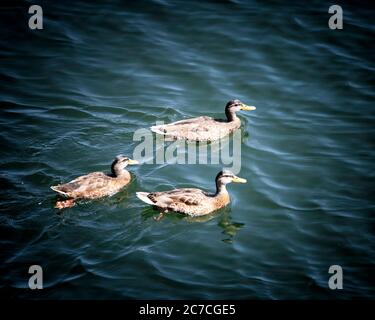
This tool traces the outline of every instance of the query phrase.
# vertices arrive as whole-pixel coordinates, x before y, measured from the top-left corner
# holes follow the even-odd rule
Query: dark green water
[[[95,299],[109,298],[214,299],[333,299],[374,298],[374,145],[374,37],[373,12],[368,4],[344,4],[344,30],[328,29],[328,2],[310,2],[297,5],[275,2],[268,4],[252,1],[154,1],[124,4],[113,0],[97,6],[93,1],[42,1],[45,29],[32,31],[28,27],[27,7],[38,2],[11,1],[1,3],[0,18],[1,35],[0,94],[0,179],[2,188],[0,214],[0,289],[3,296],[20,298]],[[157,120],[168,122],[200,115],[223,117],[224,104],[234,97],[257,107],[257,111],[240,114],[243,123],[241,176],[249,180],[247,185],[229,185],[232,205],[205,220],[190,220],[175,214],[156,222],[154,211],[136,198],[135,191],[148,191],[190,186],[213,190],[215,176],[222,165],[143,165],[130,167],[135,179],[127,189],[112,198],[80,204],[61,213],[52,207],[57,197],[48,187],[91,171],[107,171],[114,156],[121,153],[131,156],[139,142],[133,141],[133,131],[154,125]],[[44,289],[37,292],[28,289],[28,267],[34,264],[42,265],[44,272]],[[328,289],[328,267],[339,264],[344,270],[344,290]]]

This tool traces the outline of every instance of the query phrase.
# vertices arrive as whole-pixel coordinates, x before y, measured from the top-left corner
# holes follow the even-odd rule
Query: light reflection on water
[[[146,298],[327,299],[372,298],[374,293],[371,277],[375,256],[373,226],[374,155],[373,64],[370,44],[374,30],[366,9],[344,4],[344,30],[328,30],[328,5],[317,2],[302,5],[262,4],[249,1],[195,2],[183,5],[173,1],[149,1],[147,6],[136,2],[122,6],[116,1],[109,1],[99,7],[90,2],[80,2],[70,6],[49,1],[44,4],[47,15],[43,32],[31,32],[23,21],[17,20],[24,10],[21,4],[0,12],[1,36],[1,72],[0,145],[1,149],[0,178],[2,188],[0,213],[1,290],[13,297],[40,298]],[[157,223],[153,218],[157,213],[136,198],[135,191],[166,190],[179,187],[198,187],[211,192],[220,165],[143,165],[131,168],[134,182],[117,196],[97,201],[83,202],[59,214],[53,207],[55,196],[48,187],[91,171],[107,171],[114,156],[121,153],[131,155],[138,142],[132,140],[134,131],[154,125],[156,121],[169,122],[202,115],[223,118],[225,103],[234,97],[258,108],[252,113],[242,113],[241,176],[248,180],[247,185],[229,185],[232,205],[205,218],[193,219],[172,213]],[[37,263],[43,266],[46,279],[45,289],[35,295],[26,290],[25,269]],[[340,264],[344,270],[344,291],[332,292],[327,286],[329,265]]]

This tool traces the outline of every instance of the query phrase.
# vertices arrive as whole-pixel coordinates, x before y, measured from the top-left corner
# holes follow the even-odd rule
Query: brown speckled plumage
[[[241,126],[241,120],[236,116],[236,112],[240,110],[253,110],[256,108],[247,106],[238,100],[233,100],[228,102],[225,108],[225,112],[228,120],[217,120],[207,116],[203,116],[199,117],[175,122],[168,124],[150,127],[152,131],[166,136],[166,137],[178,140],[183,139],[191,141],[214,141],[222,138],[230,134]]]
[[[102,172],[94,172],[75,179],[65,184],[61,184],[56,186],[50,187],[55,191],[67,196],[75,199],[80,198],[93,199],[98,198],[116,193],[130,182],[131,178],[129,172],[126,173],[118,177],[113,177],[106,174]]]
[[[245,182],[246,180],[237,177],[229,171],[223,170],[216,176],[216,193],[212,194],[206,192],[200,189],[192,188],[186,188],[160,192],[153,192],[149,193],[145,192],[137,192],[138,198],[162,211],[166,212],[170,211],[182,213],[192,216],[202,216],[224,207],[230,203],[230,198],[226,188],[226,184],[232,182]]]
[[[93,172],[83,176],[81,176],[67,183],[54,186],[51,187],[51,189],[66,197],[73,199],[94,199],[115,194],[128,184],[131,180],[131,174],[124,168],[129,164],[136,164],[137,162],[121,155],[116,157],[112,165],[112,170],[111,174],[106,174],[102,172]]]

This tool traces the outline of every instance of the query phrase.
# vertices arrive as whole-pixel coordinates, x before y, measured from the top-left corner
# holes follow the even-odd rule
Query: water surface
[[[2,1],[0,16],[1,38],[0,91],[0,178],[2,188],[0,214],[0,289],[3,295],[16,298],[97,299],[117,298],[202,299],[345,299],[374,297],[374,162],[375,158],[374,139],[374,28],[370,5],[343,4],[344,30],[329,30],[328,25],[330,3],[315,1],[301,4],[249,1],[155,1],[130,2],[110,1],[97,5],[92,1],[43,1],[44,30],[29,30],[27,8],[39,1]],[[222,117],[225,103],[234,97],[258,108],[254,112],[242,113],[242,167],[239,175],[247,179],[248,185],[229,185],[232,204],[206,219],[192,220],[173,214],[156,223],[153,218],[157,213],[136,198],[135,191],[163,190],[187,186],[213,190],[215,176],[221,165],[144,165],[131,167],[134,179],[130,186],[112,198],[82,203],[61,213],[52,207],[57,197],[48,187],[91,171],[107,171],[114,156],[121,153],[131,156],[138,142],[133,141],[133,131],[153,125],[160,120],[167,122],[202,115]],[[37,263],[44,268],[44,289],[37,292],[27,289],[28,267]],[[328,290],[328,267],[339,264],[344,269],[344,290]]]

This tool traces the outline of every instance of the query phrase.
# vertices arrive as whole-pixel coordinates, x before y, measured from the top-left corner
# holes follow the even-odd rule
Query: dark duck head
[[[233,100],[231,100],[227,103],[225,108],[225,112],[228,122],[233,121],[236,119],[237,119],[236,112],[240,111],[241,110],[251,111],[256,109],[256,107],[254,106],[250,106],[246,105],[239,100],[237,99]]]
[[[245,183],[248,181],[235,175],[230,171],[225,169],[224,169],[218,173],[215,180],[216,182],[216,194],[217,194],[221,192],[226,192],[226,185],[233,182],[234,183]]]
[[[134,160],[122,155],[117,155],[111,166],[111,171],[113,176],[116,177],[120,176],[125,173],[128,172],[124,169],[129,165],[133,165],[138,164],[138,161]]]

